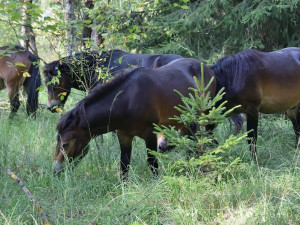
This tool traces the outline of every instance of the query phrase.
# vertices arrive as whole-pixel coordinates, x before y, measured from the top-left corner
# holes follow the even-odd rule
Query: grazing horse
[[[72,88],[74,88],[83,91],[89,91],[98,83],[102,83],[101,74],[107,72],[113,76],[118,71],[122,69],[128,69],[134,67],[139,67],[156,68],[165,65],[174,60],[182,57],[178,55],[170,54],[155,55],[153,54],[133,54],[119,50],[114,50],[110,51],[105,51],[100,54],[97,52],[89,52],[79,53],[74,56],[67,57],[59,60],[54,61],[46,65],[45,68],[44,73],[46,77],[46,83],[48,86],[48,101],[47,108],[53,112],[56,112],[55,107],[63,107]],[[54,76],[56,83],[50,83]]]
[[[58,172],[64,169],[63,163],[66,155],[69,162],[77,157],[82,158],[88,151],[87,146],[91,138],[112,131],[117,130],[121,151],[121,175],[126,176],[130,162],[133,136],[137,136],[144,139],[146,144],[147,149],[156,150],[157,138],[153,132],[154,128],[153,124],[164,125],[173,125],[180,129],[182,125],[169,118],[180,114],[174,107],[182,102],[180,96],[173,90],[177,90],[186,96],[190,93],[189,87],[197,87],[193,78],[195,75],[201,81],[201,68],[200,61],[193,59],[188,59],[184,58],[175,60],[168,64],[159,68],[146,68],[142,67],[123,72],[110,81],[96,87],[82,100],[76,106],[76,107],[62,116],[57,126],[58,131],[56,152],[54,158],[53,168],[54,172]],[[148,152],[148,163],[153,173],[156,174],[158,166],[155,156]],[[206,85],[214,75],[208,67],[204,67],[204,81]],[[207,91],[213,96],[215,95],[215,80]]]
[[[222,58],[215,64],[210,67],[215,75],[217,84],[217,90],[225,86],[225,93],[224,100],[228,101],[226,107],[231,108],[237,105],[241,105],[241,107],[235,110],[234,113],[245,113],[247,117],[247,121],[248,141],[252,155],[256,158],[256,147],[258,118],[259,112],[264,113],[278,113],[292,108],[296,109],[296,113],[289,112],[292,121],[297,138],[299,138],[299,125],[300,125],[298,105],[300,101],[300,48],[293,47],[271,52],[261,52],[256,50],[250,49],[240,52],[234,55]]]
[[[6,88],[8,93],[11,109],[10,118],[16,113],[20,106],[19,95],[19,88],[23,85],[28,97],[27,98],[26,110],[28,115],[35,113],[38,107],[38,88],[41,84],[41,79],[37,62],[37,58],[31,53],[27,50],[20,46],[17,45],[13,47],[5,46],[0,48],[0,90]]]

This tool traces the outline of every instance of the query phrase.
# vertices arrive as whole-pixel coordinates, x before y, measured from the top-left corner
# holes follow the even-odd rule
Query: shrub
[[[224,122],[226,118],[235,108],[228,110],[225,107],[226,101],[220,101],[225,93],[222,88],[212,99],[211,94],[208,90],[212,83],[214,78],[213,77],[205,87],[204,82],[204,77],[201,75],[201,83],[195,76],[194,78],[197,88],[190,88],[191,92],[188,96],[184,96],[179,92],[175,90],[180,96],[183,103],[175,107],[180,112],[180,116],[175,116],[170,120],[175,120],[183,125],[186,129],[190,130],[190,125],[195,124],[197,128],[196,132],[191,135],[182,135],[181,131],[172,126],[161,126],[155,125],[156,133],[161,133],[168,141],[169,145],[175,146],[182,151],[186,152],[188,156],[187,159],[180,159],[168,164],[168,171],[176,174],[181,173],[194,172],[201,173],[214,172],[219,176],[225,173],[230,172],[231,168],[236,167],[241,162],[240,158],[235,158],[230,155],[231,150],[247,135],[243,134],[238,136],[230,135],[223,144],[218,144],[214,139],[212,132],[205,128],[209,125],[217,125]],[[163,161],[171,161],[170,157],[163,155],[160,153],[155,154]],[[202,64],[200,68],[204,68]]]

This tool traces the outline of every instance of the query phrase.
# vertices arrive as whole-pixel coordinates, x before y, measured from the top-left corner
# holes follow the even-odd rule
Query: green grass
[[[300,224],[300,151],[294,147],[295,138],[290,122],[286,121],[283,116],[262,116],[259,124],[258,151],[259,167],[251,159],[245,139],[232,150],[232,155],[241,158],[243,162],[220,180],[216,181],[215,177],[210,174],[204,176],[196,173],[175,176],[167,170],[168,165],[161,161],[159,175],[155,180],[151,174],[146,162],[146,152],[144,143],[140,138],[135,138],[129,180],[124,183],[120,182],[119,175],[119,164],[120,152],[117,139],[113,133],[104,135],[103,140],[97,139],[100,149],[96,148],[95,139],[91,143],[91,148],[89,153],[73,171],[67,171],[59,176],[53,176],[51,169],[52,161],[56,143],[56,132],[55,128],[59,118],[58,114],[52,114],[45,109],[40,109],[36,120],[28,119],[25,115],[24,107],[22,107],[13,121],[8,120],[8,111],[1,109],[0,115],[0,224],[40,224],[42,220],[17,183],[4,173],[7,167],[21,178],[26,186],[34,197],[42,206],[47,214],[51,224]],[[217,127],[215,134],[220,143],[225,140],[229,129],[227,124]],[[183,158],[180,150],[177,149],[167,154],[175,158]],[[74,96],[66,108],[71,108],[76,101]],[[46,97],[44,92],[41,97],[44,103]]]

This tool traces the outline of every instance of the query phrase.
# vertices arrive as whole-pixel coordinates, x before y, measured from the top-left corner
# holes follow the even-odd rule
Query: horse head
[[[57,126],[58,133],[57,138],[57,142],[56,151],[54,156],[53,171],[55,173],[59,173],[65,169],[65,161],[70,163],[74,161],[76,163],[72,165],[76,165],[88,152],[88,144],[90,140],[90,134],[85,130],[87,129],[82,129],[82,122],[81,118],[85,115],[80,115],[83,113],[82,110],[83,104],[82,106],[78,105],[75,109],[63,115],[62,116],[60,121]]]
[[[48,90],[48,97],[47,108],[52,112],[57,112],[57,108],[63,108],[71,89],[71,81],[69,77],[70,75],[70,70],[68,65],[61,60],[58,60],[53,62],[46,65],[44,72],[46,78],[45,80]]]

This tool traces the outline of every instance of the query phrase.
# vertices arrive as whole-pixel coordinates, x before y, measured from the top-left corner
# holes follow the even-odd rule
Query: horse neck
[[[78,68],[78,74],[69,67],[69,69],[68,73],[66,73],[68,81],[69,82],[70,82],[71,87],[82,91],[89,91],[97,82],[97,77],[95,72],[96,68],[96,63],[94,62],[91,63],[93,64],[84,64],[81,72],[81,68]]]
[[[123,99],[122,92],[113,92],[102,97],[98,98],[95,102],[87,104],[85,109],[86,113],[86,118],[88,122],[88,126],[92,135],[96,136],[110,132],[120,128],[120,122],[126,120],[127,113],[122,103],[126,102],[126,98]]]
[[[81,91],[90,91],[91,88],[96,82],[93,76],[89,77],[81,76],[82,75],[70,74],[72,73],[68,74],[68,78],[67,79],[71,87]]]

